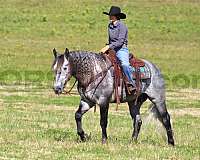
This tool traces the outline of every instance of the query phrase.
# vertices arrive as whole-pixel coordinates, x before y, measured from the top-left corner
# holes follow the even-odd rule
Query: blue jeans
[[[116,55],[120,62],[123,69],[124,74],[125,74],[128,79],[130,83],[134,84],[135,82],[133,79],[132,73],[129,61],[129,53],[128,48],[122,48],[116,52]]]

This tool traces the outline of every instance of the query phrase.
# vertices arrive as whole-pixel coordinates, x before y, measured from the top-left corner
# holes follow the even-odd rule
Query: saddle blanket
[[[142,67],[139,67],[140,71],[140,76],[141,80],[148,79],[151,77],[150,71],[148,67],[146,65]],[[133,78],[134,79],[136,79],[136,69],[132,66],[130,66],[131,72],[132,70]]]

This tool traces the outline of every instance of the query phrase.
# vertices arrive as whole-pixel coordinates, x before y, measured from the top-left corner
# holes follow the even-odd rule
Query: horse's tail
[[[155,104],[151,103],[153,104],[150,104],[147,114],[144,118],[144,125],[151,124],[155,124],[157,126],[158,123],[155,121],[160,120],[160,113],[158,111],[157,106],[156,108]]]
[[[151,104],[149,107],[148,113],[147,117],[146,115],[143,122],[144,126],[144,131],[148,130],[148,127],[146,127],[150,125],[152,126],[153,124],[154,128],[155,126],[156,132],[160,134],[164,140],[166,140],[165,131],[165,130],[162,124],[157,122],[161,120],[160,116],[160,112],[159,114],[157,107],[156,108],[155,104]]]

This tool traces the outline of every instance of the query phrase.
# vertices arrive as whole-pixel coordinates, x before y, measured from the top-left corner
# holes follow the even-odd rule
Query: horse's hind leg
[[[75,118],[77,126],[77,133],[80,137],[82,141],[86,141],[86,135],[82,127],[82,118],[83,114],[87,112],[93,105],[91,104],[86,103],[85,101],[81,100],[79,106],[79,107],[75,114]]]
[[[170,116],[167,110],[165,100],[157,100],[155,99],[151,101],[154,103],[155,107],[154,109],[158,110],[156,112],[158,113],[157,117],[158,115],[158,118],[161,122],[165,128],[167,133],[168,140],[168,144],[174,145],[174,141],[172,129],[170,120]]]
[[[141,117],[140,114],[140,108],[144,101],[146,101],[147,97],[145,94],[143,94],[139,96],[136,104],[135,105],[135,101],[128,102],[129,108],[130,113],[133,120],[133,124],[134,130],[133,129],[132,139],[136,141],[137,141],[137,140],[140,130],[142,123]]]

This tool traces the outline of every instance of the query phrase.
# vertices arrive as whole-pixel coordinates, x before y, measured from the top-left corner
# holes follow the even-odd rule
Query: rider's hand
[[[109,45],[106,45],[105,47],[100,50],[100,52],[104,53],[109,49]]]

